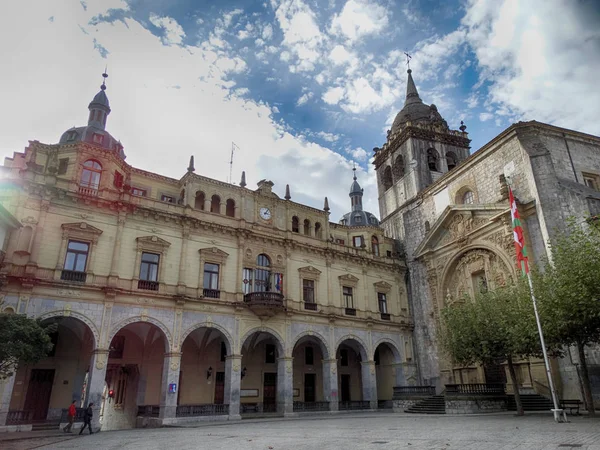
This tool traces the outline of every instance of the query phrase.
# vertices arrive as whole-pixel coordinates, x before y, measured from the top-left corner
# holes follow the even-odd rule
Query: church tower
[[[412,70],[408,69],[408,76],[406,97],[403,108],[397,115],[387,135],[387,139],[382,148],[374,148],[375,155],[374,163],[377,174],[379,206],[382,223],[385,225],[387,217],[414,198],[424,189],[469,156],[470,142],[465,126],[461,123],[460,130],[451,130],[434,105],[427,105],[421,100],[412,76]],[[395,230],[387,229],[389,235],[395,238],[401,238]]]

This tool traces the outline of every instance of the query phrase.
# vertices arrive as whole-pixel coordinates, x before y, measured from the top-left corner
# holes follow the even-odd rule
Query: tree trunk
[[[511,355],[507,359],[507,360],[511,382],[513,386],[514,396],[517,409],[517,415],[521,416],[524,415],[524,411],[520,395],[518,383],[514,366]]]
[[[586,359],[584,349],[584,345],[578,341],[577,346],[579,356],[581,371],[581,378],[583,389],[584,395],[584,399],[589,416],[595,416],[595,411],[593,399],[589,377]]]

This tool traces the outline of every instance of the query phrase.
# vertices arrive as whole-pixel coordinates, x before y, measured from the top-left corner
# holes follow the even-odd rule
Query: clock
[[[260,217],[265,220],[269,220],[271,217],[271,213],[270,209],[266,207],[261,207],[259,213]]]

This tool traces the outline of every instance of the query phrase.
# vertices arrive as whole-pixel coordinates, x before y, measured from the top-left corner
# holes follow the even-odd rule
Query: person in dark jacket
[[[93,413],[92,406],[95,404],[90,402],[84,414],[84,424],[79,433],[81,435],[84,430],[87,426],[89,429],[89,434],[93,434],[92,428],[91,427],[91,423],[93,415]]]

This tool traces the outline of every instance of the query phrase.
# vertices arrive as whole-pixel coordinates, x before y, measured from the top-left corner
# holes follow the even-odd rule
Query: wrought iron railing
[[[304,309],[306,310],[317,311],[317,303],[311,302],[305,302],[304,305]]]
[[[225,415],[229,414],[229,404],[198,404],[196,405],[178,405],[176,411],[176,417],[189,417],[204,416]]]
[[[351,316],[356,316],[356,309],[354,308],[345,308],[345,314]]]
[[[505,395],[505,384],[474,383],[472,384],[449,384],[445,385],[446,389],[446,395]]]
[[[214,289],[210,289],[204,288],[203,291],[203,296],[206,298],[220,299],[220,290]]]
[[[391,317],[389,313],[381,313],[381,319],[383,320],[387,320],[387,321],[391,320]]]
[[[159,282],[156,281],[140,280],[138,282],[138,289],[148,290],[157,291],[159,290]]]
[[[367,410],[371,408],[370,403],[369,401],[340,401],[338,406],[339,410]]]
[[[329,411],[329,402],[322,401],[316,402],[306,402],[295,401],[293,404],[293,411],[298,412],[304,412],[313,411],[311,412],[320,411]]]
[[[251,306],[259,306],[281,308],[284,306],[284,297],[282,294],[275,292],[254,292],[244,295],[244,302]]]
[[[33,410],[9,410],[7,416],[6,421],[6,425],[15,425],[28,424],[32,423],[33,415]]]
[[[77,422],[82,422],[84,419],[86,409],[84,408],[76,408],[76,412],[74,421]],[[68,409],[62,409],[61,418],[61,422],[68,422]]]
[[[257,413],[273,413],[277,412],[277,403],[242,403],[240,406],[240,414]]]
[[[61,275],[61,280],[66,281],[74,282],[85,283],[87,274],[86,272],[67,270],[62,270]]]
[[[138,408],[138,414],[136,415],[143,417],[159,417],[160,411],[160,406],[158,405],[139,405]]]
[[[399,398],[405,396],[432,396],[436,394],[435,386],[393,386],[393,392],[394,398]]]

